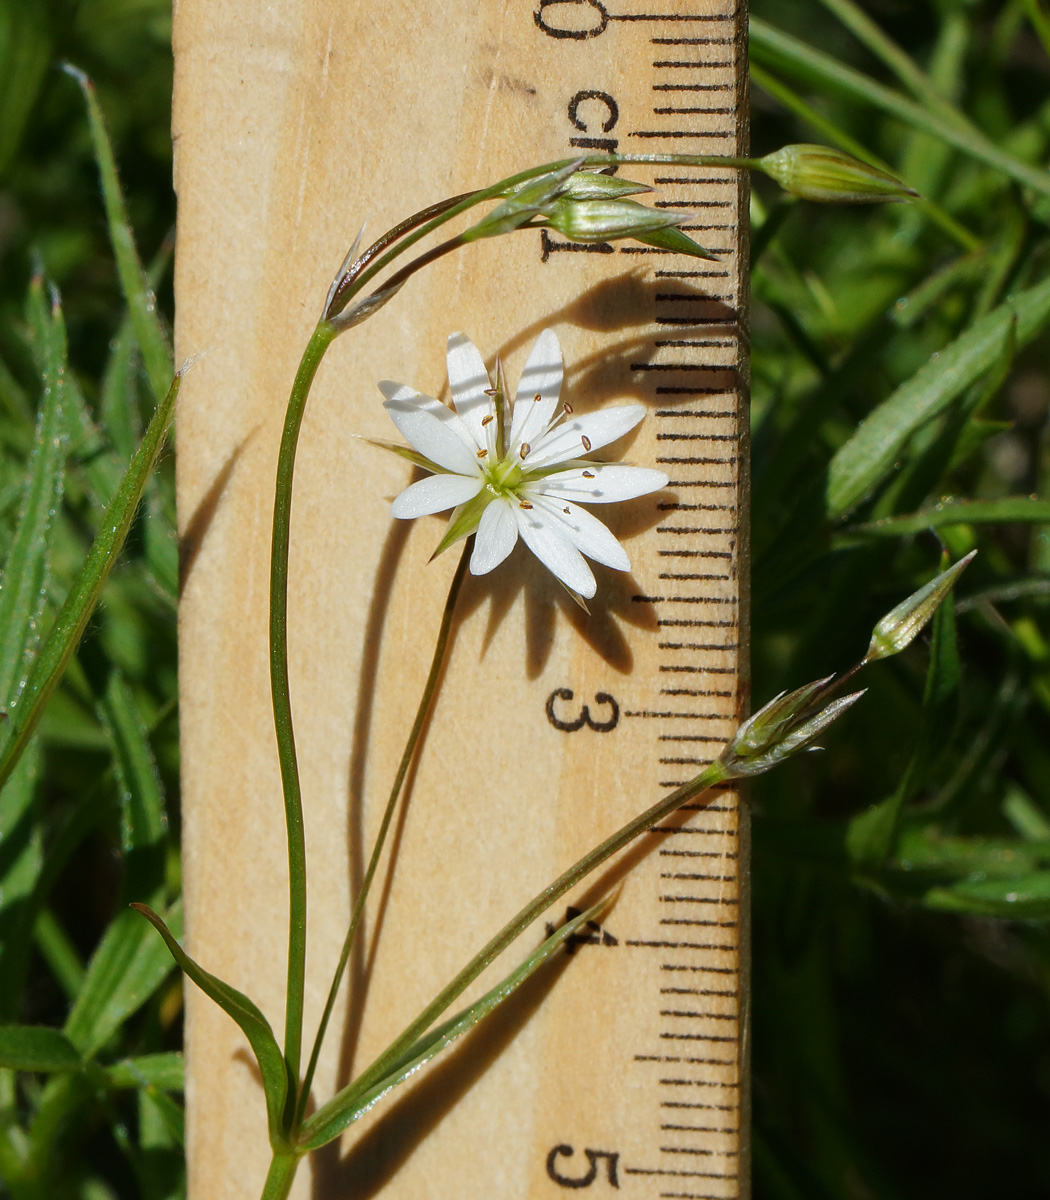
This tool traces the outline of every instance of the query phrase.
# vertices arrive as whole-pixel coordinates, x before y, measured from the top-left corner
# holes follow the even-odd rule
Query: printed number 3
[[[575,698],[573,691],[567,688],[559,688],[552,692],[546,702],[545,709],[548,721],[554,728],[566,733],[577,731],[586,726],[595,731],[602,733],[612,731],[618,723],[620,711],[617,701],[607,692],[597,692],[593,698],[596,705],[608,706],[610,713],[608,720],[596,720],[591,716],[588,705],[584,704],[578,716],[570,720],[565,720],[559,717],[555,710],[557,701],[571,701]]]

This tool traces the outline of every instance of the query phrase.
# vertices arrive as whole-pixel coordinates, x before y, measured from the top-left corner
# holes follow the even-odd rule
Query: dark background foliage
[[[837,64],[933,110],[930,91],[998,147],[1039,168],[1050,153],[1050,22],[1036,0],[967,3],[954,0],[754,0],[753,148],[844,137],[887,162],[936,206],[829,209],[794,203],[756,184],[753,296],[754,475],[753,692],[759,701],[861,656],[874,619],[936,571],[943,555],[981,549],[931,636],[869,675],[870,693],[817,754],[806,755],[754,785],[754,1177],[761,1200],[905,1200],[1050,1195],[1050,943],[1045,922],[1050,916],[1050,524],[1045,504],[1003,506],[1004,497],[1048,497],[1047,337],[1005,338],[992,363],[939,414],[907,431],[896,458],[853,505],[830,513],[825,494],[833,458],[863,419],[977,320],[1046,277],[1050,199],[835,83]],[[155,263],[161,309],[171,318],[170,10],[162,0],[0,0],[0,532],[6,553],[19,512],[22,478],[41,389],[26,298],[41,270],[63,293],[72,375],[102,430],[100,445],[73,444],[48,588],[59,602],[98,522],[97,456],[127,456],[108,420],[116,397],[142,417],[153,404],[135,355],[118,355],[125,306],[111,251],[81,92],[55,64],[70,59],[94,78],[116,149],[132,227],[144,259]],[[177,895],[178,774],[173,589],[155,558],[172,541],[171,459],[164,463],[122,565],[40,732],[43,759],[29,815],[12,827],[1,804],[0,942],[18,920],[19,873],[53,863],[49,886],[36,889],[33,948],[0,1020],[61,1025],[133,868],[128,799],[143,789],[167,823],[154,883],[169,904]],[[64,1088],[0,1071],[0,1179],[21,1196],[175,1196],[181,1188],[178,1111],[168,1091]],[[107,1062],[177,1047],[180,985],[169,974],[105,1042]],[[27,1186],[10,1130],[44,1110],[62,1118],[33,1128],[45,1182]],[[781,29],[829,56],[814,66],[767,35]],[[955,498],[982,502],[949,522],[939,504]],[[877,31],[927,75],[908,77]],[[846,26],[857,11],[877,30]]]

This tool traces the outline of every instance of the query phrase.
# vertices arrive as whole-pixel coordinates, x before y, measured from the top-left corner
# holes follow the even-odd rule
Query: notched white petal
[[[440,415],[411,401],[386,400],[384,405],[402,436],[420,453],[447,470],[472,477],[480,475],[475,445],[467,433],[461,434],[452,423],[462,424],[454,415],[445,410],[450,420],[443,419]]]
[[[474,575],[484,575],[502,563],[512,551],[518,536],[518,527],[514,512],[513,502],[498,498],[489,504],[482,515],[477,531],[469,568]]]
[[[593,574],[581,554],[555,525],[545,511],[539,507],[524,509],[519,506],[513,510],[520,535],[528,547],[549,570],[570,589],[586,598],[592,598],[596,591],[596,584]]]
[[[449,336],[447,346],[447,368],[453,403],[457,412],[471,433],[479,448],[487,447],[488,440],[482,425],[484,417],[494,412],[492,398],[487,393],[492,385],[480,353],[471,341],[461,332],[454,332]]]
[[[522,443],[532,441],[540,437],[555,415],[563,378],[563,363],[560,345],[554,332],[548,329],[543,331],[530,351],[519,381],[514,406],[510,441],[512,452]]]
[[[397,418],[390,406],[391,401],[397,405],[396,411],[401,412],[411,409],[428,412],[457,433],[466,446],[473,450],[478,449],[476,441],[471,432],[461,419],[444,403],[407,385],[388,380],[383,380],[377,385],[386,398],[385,406],[397,425]]]
[[[623,547],[603,522],[575,504],[561,502],[544,497],[537,496],[532,499],[535,506],[546,514],[552,526],[588,558],[617,570],[626,571],[630,569],[630,561]]]
[[[625,405],[572,417],[533,444],[531,453],[526,461],[527,468],[535,469],[578,458],[585,454],[598,449],[620,438],[636,426],[645,417],[645,408],[641,405]]]
[[[483,480],[452,474],[442,474],[427,477],[412,484],[395,498],[391,507],[391,515],[398,519],[410,519],[442,512],[455,507],[471,499],[481,490]]]
[[[529,487],[543,495],[584,503],[612,503],[630,500],[660,490],[668,485],[668,477],[663,471],[618,464],[588,464],[568,469],[531,483]]]

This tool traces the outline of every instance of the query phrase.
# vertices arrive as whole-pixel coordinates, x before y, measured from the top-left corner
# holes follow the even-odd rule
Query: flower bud
[[[504,191],[505,200],[473,226],[467,229],[461,236],[461,241],[467,243],[509,232],[524,224],[539,213],[565,189],[566,183],[579,169],[582,159],[577,159],[556,170],[522,182]]]
[[[560,197],[544,209],[548,224],[574,241],[593,242],[643,235],[675,226],[693,217],[692,213],[668,210],[655,210],[628,199],[576,200],[569,197]]]
[[[798,144],[787,146],[759,160],[758,166],[788,193],[813,201],[850,203],[901,201],[918,196],[916,192],[891,175],[833,148],[811,144]]]
[[[718,760],[732,778],[759,775],[808,745],[825,729],[863,695],[862,690],[840,698],[815,711],[809,707],[830,681],[830,677],[810,683],[793,692],[780,695],[742,724]]]
[[[957,578],[977,553],[975,549],[914,593],[883,617],[875,627],[870,645],[863,662],[868,663],[896,654],[908,646],[932,617],[952,587]]]
[[[576,200],[592,200],[617,198],[654,191],[652,187],[638,182],[589,170],[581,170],[573,163],[571,174],[561,182],[557,192],[557,196],[566,196]],[[507,198],[520,198],[524,191],[531,188],[541,180],[551,179],[553,175],[545,175],[538,178],[517,183],[504,190],[502,195]],[[557,174],[564,176],[564,169]]]

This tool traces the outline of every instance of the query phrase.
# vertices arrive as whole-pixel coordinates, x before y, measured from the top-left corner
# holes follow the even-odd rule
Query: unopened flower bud
[[[577,200],[567,197],[561,197],[543,210],[549,225],[574,241],[593,242],[643,235],[675,226],[692,218],[693,214],[679,211],[651,209],[634,201],[625,199],[593,200]]]
[[[718,759],[731,777],[745,777],[763,773],[809,745],[831,724],[865,693],[858,691],[833,701],[814,713],[808,706],[828,684],[830,677],[809,684],[789,694],[781,694],[742,725]]]
[[[875,627],[870,645],[863,662],[868,663],[899,653],[913,640],[932,617],[953,586],[955,581],[976,554],[975,549],[914,593],[883,617]]]
[[[582,159],[577,159],[556,170],[522,182],[504,191],[505,200],[473,226],[466,230],[461,236],[461,242],[471,242],[512,231],[528,221],[563,192],[567,182],[579,169]]]
[[[833,148],[811,144],[797,144],[787,146],[758,160],[760,168],[787,192],[808,200],[824,202],[854,203],[899,201],[915,197],[918,193],[891,175]]]

